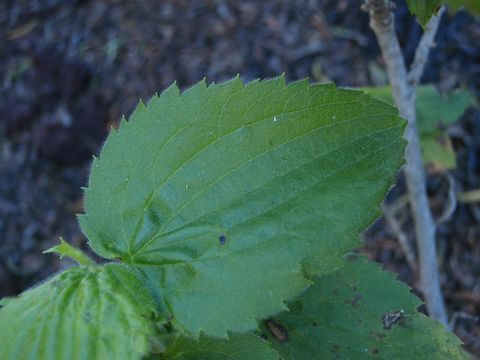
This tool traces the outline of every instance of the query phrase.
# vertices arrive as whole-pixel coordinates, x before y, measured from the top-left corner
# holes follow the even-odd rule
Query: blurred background
[[[360,10],[362,0],[243,0],[231,1],[135,0],[1,0],[0,9],[0,298],[17,294],[69,264],[53,255],[42,255],[42,251],[56,244],[60,235],[75,246],[88,250],[75,217],[83,208],[81,187],[86,185],[92,155],[98,153],[110,126],[115,126],[122,115],[129,115],[140,98],[147,100],[156,91],[161,91],[175,80],[183,89],[206,77],[208,82],[226,80],[239,73],[245,81],[274,76],[284,72],[289,81],[307,77],[316,82],[334,81],[339,85],[353,87],[387,85],[387,77],[375,38],[368,25],[368,15]],[[439,225],[437,234],[443,291],[454,330],[471,352],[480,353],[480,195],[472,191],[480,188],[480,113],[468,102],[451,100],[453,96],[480,98],[480,21],[461,10],[458,14],[444,16],[422,82],[436,85],[424,108],[426,113],[437,108],[455,110],[447,119],[433,118],[432,132],[423,150],[428,151],[428,187],[432,208]],[[405,246],[400,246],[397,238],[401,237],[413,246],[412,222],[404,198],[405,190],[401,175],[388,200],[394,219],[393,223],[381,219],[366,232],[362,252],[399,274],[399,278],[412,286],[416,285],[417,271],[405,258]],[[397,28],[406,62],[410,63],[422,31],[416,20],[408,14],[404,0],[397,0],[395,11]]]

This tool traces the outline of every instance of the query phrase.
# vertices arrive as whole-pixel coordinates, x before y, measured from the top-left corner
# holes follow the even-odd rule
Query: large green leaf
[[[287,360],[340,359],[418,359],[438,359],[451,360],[467,358],[460,346],[460,341],[446,330],[444,326],[418,312],[419,299],[410,293],[406,285],[396,280],[392,274],[384,271],[377,265],[362,257],[355,256],[347,260],[345,266],[334,272],[317,278],[314,285],[303,295],[291,304],[290,311],[277,316],[273,321],[273,333],[265,325],[262,330],[276,350]]]
[[[402,137],[404,123],[392,107],[359,91],[339,89],[332,85],[310,85],[305,80],[287,85],[283,78],[244,84],[238,77],[223,84],[207,86],[204,80],[181,95],[175,85],[150,100],[147,107],[141,103],[128,122],[123,121],[118,131],[113,131],[93,166],[88,188],[85,192],[86,214],[79,219],[94,251],[107,258],[117,258],[132,264],[150,281],[158,301],[171,313],[175,327],[197,336],[200,331],[217,336],[226,336],[227,330],[240,332],[255,328],[257,319],[285,309],[284,300],[292,298],[310,284],[303,273],[323,273],[337,267],[343,254],[359,245],[358,234],[379,215],[378,207],[403,160],[404,141]]]
[[[140,282],[125,267],[118,265],[90,268],[80,267],[72,268],[54,277],[47,282],[24,293],[17,298],[8,300],[0,311],[0,360],[36,359],[140,359],[152,350],[151,344],[159,341],[151,318],[153,314],[154,304]]]
[[[197,341],[184,337],[177,338],[164,355],[159,359],[172,360],[282,360],[277,351],[273,350],[269,343],[257,336],[252,334],[246,334],[244,335],[237,335],[231,336],[228,340],[209,338],[203,336]]]

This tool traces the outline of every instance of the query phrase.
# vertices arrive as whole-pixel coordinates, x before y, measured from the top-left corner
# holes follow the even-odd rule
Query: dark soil
[[[0,297],[16,294],[69,264],[51,255],[45,256],[40,253],[56,243],[60,235],[78,247],[86,248],[84,236],[80,232],[75,216],[83,207],[81,187],[86,185],[92,154],[96,154],[111,125],[115,126],[122,114],[130,114],[140,97],[146,99],[175,81],[182,87],[188,87],[206,76],[209,82],[226,80],[240,73],[245,80],[275,76],[283,72],[290,81],[308,76],[313,81],[332,80],[343,86],[381,85],[386,84],[386,74],[373,33],[369,29],[367,15],[360,10],[361,0],[190,1],[183,0],[143,1],[97,0],[3,0],[0,6]],[[480,356],[480,208],[478,203],[459,204],[450,219],[439,226],[438,241],[442,283],[450,317],[455,320],[454,328],[469,350]],[[452,16],[445,16],[422,81],[435,83],[441,91],[446,92],[461,86],[468,88],[478,99],[480,92],[480,22],[463,12]],[[450,130],[457,156],[457,168],[450,173],[459,191],[480,188],[480,114],[471,108]],[[363,251],[411,285],[416,286],[417,274],[408,265],[401,247],[384,220],[380,220],[366,233]],[[408,14],[403,1],[396,1],[397,27],[407,63],[412,61],[416,44],[422,32],[416,21]],[[438,215],[447,204],[448,183],[446,174],[429,174],[428,184],[433,210]],[[408,207],[399,212],[406,236],[414,242]],[[391,202],[403,195],[402,178],[390,195]]]

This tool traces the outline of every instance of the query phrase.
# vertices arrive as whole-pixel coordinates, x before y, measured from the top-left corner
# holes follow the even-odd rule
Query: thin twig
[[[436,221],[437,225],[441,224],[449,220],[452,216],[457,206],[457,198],[455,181],[452,175],[447,173],[444,175],[447,179],[449,188],[448,189],[447,202],[441,214]]]
[[[364,9],[370,13],[370,26],[375,33],[381,49],[383,59],[386,63],[389,78],[393,93],[401,114],[404,118],[409,119],[415,117],[415,107],[407,105],[415,103],[414,93],[411,90],[407,80],[407,72],[404,60],[395,31],[394,18],[392,11],[392,3],[388,0],[365,0]],[[402,99],[402,107],[398,104],[397,99]]]
[[[417,272],[417,265],[414,250],[411,245],[407,235],[401,230],[401,225],[397,219],[396,214],[396,206],[389,206],[384,203],[382,206],[382,210],[384,215],[387,222],[394,234],[397,238],[404,253],[408,263],[413,273],[416,274]]]
[[[424,32],[416,49],[414,60],[411,66],[408,76],[408,81],[412,87],[416,87],[419,83],[423,74],[429,55],[431,48],[435,45],[434,41],[442,15],[446,10],[445,6],[442,6],[439,11],[437,15],[432,16],[426,27]]]
[[[397,107],[401,116],[408,120],[408,125],[406,130],[405,137],[408,141],[406,156],[407,163],[404,169],[409,198],[414,220],[419,259],[420,284],[430,316],[446,324],[447,318],[440,287],[440,283],[435,238],[435,224],[430,209],[426,189],[425,175],[420,147],[420,142],[416,124],[416,97],[415,88],[409,82],[406,68],[395,31],[393,14],[391,10],[391,2],[387,0],[365,0],[364,9],[370,13],[370,26],[375,33],[381,49],[383,58],[387,67],[387,71]],[[424,44],[428,42],[422,39],[419,44]],[[429,36],[436,28],[430,30],[427,36]],[[423,72],[423,68],[415,71]],[[426,28],[433,28],[428,24]]]
[[[458,201],[462,203],[469,203],[480,202],[480,189],[476,189],[474,190],[458,193]]]
[[[449,325],[449,328],[453,331],[454,331],[457,323],[460,319],[466,320],[471,322],[478,323],[480,322],[480,316],[476,316],[465,312],[457,311],[452,315]]]

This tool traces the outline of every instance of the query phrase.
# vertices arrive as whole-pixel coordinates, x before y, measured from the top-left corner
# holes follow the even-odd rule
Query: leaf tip
[[[79,265],[84,266],[92,266],[96,264],[84,253],[80,250],[74,247],[69,244],[60,236],[60,244],[54,246],[44,251],[43,250],[43,254],[55,253],[59,255],[61,260],[65,257],[71,258],[72,260],[76,261]]]
[[[288,84],[287,83],[285,75],[285,72],[281,73],[276,79],[278,79],[278,80],[282,87],[284,87]]]
[[[177,98],[181,96],[181,92],[179,88],[176,79],[174,82],[163,91],[160,93],[159,98],[161,98],[171,95]]]
[[[309,81],[307,77],[291,82],[286,86],[289,88],[294,88],[298,87],[300,89],[306,89],[310,86]],[[284,79],[283,79],[284,81],[286,80]]]

